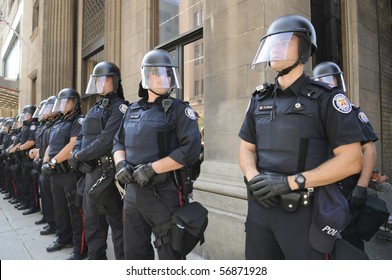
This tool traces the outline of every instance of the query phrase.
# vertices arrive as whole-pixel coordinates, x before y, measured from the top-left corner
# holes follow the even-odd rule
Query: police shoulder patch
[[[352,106],[350,102],[344,94],[339,94],[335,95],[332,101],[332,103],[335,109],[340,112],[346,114],[350,113],[352,110]]]
[[[361,122],[365,123],[369,123],[369,119],[368,118],[364,112],[360,112],[358,115],[358,119],[359,118]]]
[[[36,130],[37,126],[36,128],[36,125],[31,125],[30,128],[30,130],[33,130],[31,131]]]
[[[185,111],[186,116],[192,120],[196,120],[197,118],[195,113],[192,108],[188,107],[187,108],[186,106]]]
[[[78,121],[78,122],[81,126],[83,123],[84,118],[79,118]]]
[[[127,111],[128,107],[126,104],[121,104],[119,107],[120,113],[121,111],[124,115],[126,111]]]

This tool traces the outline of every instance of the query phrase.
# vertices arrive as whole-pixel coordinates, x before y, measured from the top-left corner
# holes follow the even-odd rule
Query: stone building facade
[[[120,65],[125,96],[131,102],[137,99],[137,91],[140,78],[140,63],[144,54],[151,49],[160,48],[170,51],[177,62],[182,76],[183,89],[174,94],[188,101],[201,117],[199,126],[204,128],[204,160],[200,177],[195,183],[194,198],[204,204],[209,210],[209,224],[204,245],[194,251],[207,259],[244,259],[244,225],[247,210],[246,193],[237,159],[239,139],[237,135],[251,94],[256,86],[266,81],[273,82],[274,72],[255,72],[249,68],[258,46],[261,37],[275,18],[285,14],[300,14],[312,20],[316,27],[319,45],[319,50],[305,68],[309,74],[313,65],[328,59],[336,62],[344,69],[349,98],[366,112],[380,138],[377,144],[378,156],[378,168],[387,174],[392,175],[392,50],[392,4],[390,0],[321,0],[231,0],[227,1],[213,0],[63,0],[59,1],[43,0],[7,0],[8,21],[19,20],[20,36],[26,40],[20,44],[20,78],[19,108],[31,103],[37,104],[43,99],[56,94],[64,87],[75,87],[82,95],[84,113],[97,97],[86,97],[83,93],[87,85],[89,74],[96,63],[103,60],[108,60]],[[3,49],[5,40],[10,31],[2,27],[0,31]],[[21,18],[14,18],[20,9]]]

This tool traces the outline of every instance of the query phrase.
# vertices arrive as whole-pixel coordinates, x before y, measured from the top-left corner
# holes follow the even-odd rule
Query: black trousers
[[[246,259],[253,260],[280,260],[284,259],[297,260],[305,260],[309,259],[320,260],[326,258],[325,254],[316,251],[311,245],[309,239],[309,231],[311,220],[311,207],[299,206],[296,212],[287,212],[281,205],[271,208],[266,208],[259,204],[254,198],[249,196],[248,199],[248,213],[246,223],[246,245],[245,253]]]
[[[25,157],[21,159],[22,176],[21,189],[21,196],[24,202],[30,207],[39,207],[39,199],[37,182],[34,179],[31,174],[31,172],[33,168],[33,163],[31,159],[27,157]]]
[[[83,223],[83,214],[81,204],[77,195],[76,190],[77,176],[73,171],[69,171],[64,174],[55,174],[51,176],[51,188],[53,197],[54,213],[56,228],[56,232],[59,238],[59,243],[66,244],[73,242],[73,251],[81,253],[86,250],[86,246],[84,238]]]
[[[97,167],[91,172],[86,174],[84,191],[83,194],[83,207],[85,226],[85,234],[88,247],[88,255],[89,259],[107,259],[106,253],[107,245],[108,228],[110,224],[112,235],[112,239],[114,250],[116,260],[124,260],[123,231],[122,210],[120,209],[117,213],[110,215],[104,215],[98,212],[97,205],[89,198],[88,192],[93,184],[102,176]],[[117,188],[116,187],[113,183],[113,188]]]
[[[124,247],[126,259],[154,259],[154,252],[151,241],[152,228],[170,222],[171,214],[170,212],[174,212],[180,205],[179,194],[175,185],[170,178],[165,183],[153,186],[160,197],[159,199],[154,193],[154,189],[151,186],[141,187],[134,183],[128,184],[126,189],[126,193],[124,201]],[[170,242],[157,248],[158,255],[159,259],[173,260],[182,258],[171,248]],[[159,234],[158,238],[170,235],[170,232],[164,232]],[[157,234],[154,236],[157,238]]]
[[[51,188],[50,176],[49,178],[43,174],[41,173],[39,177],[41,193],[42,212],[45,219],[52,228],[55,228],[54,207],[53,204],[53,198]]]

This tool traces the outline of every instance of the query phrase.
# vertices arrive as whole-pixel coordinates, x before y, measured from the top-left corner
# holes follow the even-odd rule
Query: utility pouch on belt
[[[171,219],[171,225],[172,233],[171,244],[172,248],[182,256],[186,256],[190,252],[191,252],[196,245],[200,242],[201,246],[204,242],[204,232],[208,224],[208,210],[199,203],[197,201],[192,203],[188,203],[183,206],[173,213]]]
[[[301,201],[301,198],[302,196],[300,192],[292,192],[285,194],[281,195],[282,205],[286,211],[291,212],[295,212],[297,209]]]
[[[178,178],[178,180],[177,185],[181,186],[181,191],[184,196],[186,196],[193,192],[192,170],[191,168],[187,168],[185,167],[177,171],[176,172],[176,182]]]

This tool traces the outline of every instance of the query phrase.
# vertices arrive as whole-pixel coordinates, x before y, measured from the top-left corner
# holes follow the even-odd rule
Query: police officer
[[[33,115],[37,108],[33,105],[26,105],[22,111],[22,120],[23,124],[20,137],[19,143],[15,145],[12,149],[12,151],[16,152],[20,159],[22,172],[21,175],[21,198],[23,205],[17,209],[20,210],[28,209],[22,213],[24,215],[32,214],[40,210],[39,198],[38,193],[38,187],[37,183],[31,174],[33,167],[33,163],[29,156],[29,150],[35,147],[35,132],[37,128],[38,124],[37,119],[33,118]]]
[[[82,126],[82,130],[77,139],[77,142],[70,157],[69,162],[72,168],[77,169],[85,173],[85,185],[83,191],[83,205],[85,232],[86,240],[88,247],[88,255],[89,259],[107,259],[106,251],[107,247],[108,223],[111,227],[112,237],[116,259],[124,259],[123,238],[122,207],[122,202],[115,185],[114,176],[114,164],[111,153],[113,146],[113,138],[118,129],[127,107],[124,97],[121,81],[121,76],[119,68],[113,63],[105,61],[98,63],[94,68],[85,94],[99,94],[102,98],[98,100],[85,117]],[[90,189],[103,177],[111,182],[105,184],[115,192],[117,192],[118,200],[109,201],[103,205],[97,205],[98,201],[93,199],[90,195]]]
[[[361,210],[365,206],[367,198],[367,188],[369,184],[373,170],[376,164],[376,152],[375,143],[378,139],[376,134],[366,115],[359,107],[352,105],[353,110],[356,116],[365,138],[365,140],[361,142],[362,156],[362,167],[361,172],[353,175],[339,182],[342,190],[342,191],[349,200],[350,204],[350,209],[354,218],[352,222],[345,231],[340,234],[344,237],[343,238],[360,249],[364,251],[364,243],[359,233],[355,228],[354,224]],[[346,88],[343,76],[343,73],[337,64],[329,61],[318,64],[313,70],[312,75],[314,80],[324,82],[332,86],[338,87],[346,94]]]
[[[248,211],[246,223],[246,249],[245,254],[247,259],[323,259],[326,252],[315,249],[309,233],[312,207],[306,206],[313,202],[309,200],[310,190],[317,192],[327,185],[360,171],[361,165],[360,143],[362,136],[350,103],[340,90],[312,80],[304,73],[304,65],[316,49],[316,35],[313,25],[305,18],[298,15],[288,15],[277,18],[269,27],[266,35],[262,38],[258,51],[252,64],[254,69],[261,64],[268,65],[277,73],[274,84],[258,87],[252,97],[240,132],[239,161],[249,193],[248,200]],[[328,160],[328,150],[332,146],[334,157]],[[318,242],[328,242],[324,239]]]
[[[51,190],[50,177],[42,173],[41,170],[46,150],[49,144],[50,130],[60,118],[62,114],[56,111],[52,112],[53,107],[57,97],[55,96],[50,96],[46,101],[39,113],[43,123],[36,133],[36,149],[37,147],[36,155],[33,162],[36,169],[39,170],[39,180],[41,199],[43,217],[34,223],[37,225],[48,223],[40,232],[41,235],[47,235],[56,233],[54,214],[53,198]]]
[[[9,160],[7,152],[8,147],[11,145],[11,128],[14,122],[13,118],[6,118],[3,123],[2,130],[3,135],[2,144],[2,149],[0,157],[1,163],[1,168],[4,172],[3,179],[2,183],[3,183],[4,190],[6,190],[6,196],[3,198],[7,200],[12,199],[14,196],[12,185],[12,178],[9,173]]]
[[[72,170],[68,164],[68,159],[73,148],[76,143],[76,139],[81,129],[82,118],[80,104],[80,95],[76,90],[69,88],[64,88],[58,94],[52,112],[62,111],[63,116],[60,121],[56,123],[50,131],[50,136],[49,145],[45,154],[42,167],[42,173],[50,177],[57,237],[51,245],[46,248],[47,252],[52,252],[73,245],[73,251],[67,259],[72,260],[77,260],[86,257],[86,248],[84,239],[83,226],[83,215],[81,207],[81,199],[76,192],[76,185],[80,175]]]
[[[184,167],[191,167],[198,159],[200,152],[200,135],[195,114],[191,107],[185,102],[170,97],[170,92],[175,88],[180,88],[180,82],[173,59],[168,52],[161,50],[152,50],[145,55],[142,61],[141,68],[143,90],[139,91],[142,99],[130,105],[124,117],[119,130],[114,139],[113,153],[116,164],[116,178],[121,182],[126,183],[126,192],[124,200],[124,247],[126,259],[154,259],[154,253],[151,243],[151,232],[155,235],[154,243],[160,259],[179,259],[183,257],[173,250],[170,244],[170,230],[162,226],[169,223],[171,214],[181,206],[179,193],[176,185],[170,175],[171,171],[178,170]]]

